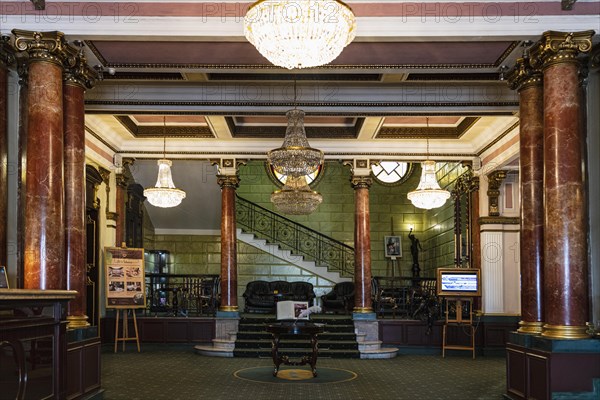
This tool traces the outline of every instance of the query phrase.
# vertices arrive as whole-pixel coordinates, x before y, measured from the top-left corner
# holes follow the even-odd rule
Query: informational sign
[[[105,256],[106,308],[146,308],[144,265],[144,250],[140,248],[131,248],[105,247]]]

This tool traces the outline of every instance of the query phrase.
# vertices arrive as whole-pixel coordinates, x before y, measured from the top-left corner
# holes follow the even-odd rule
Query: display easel
[[[118,342],[123,342],[122,349],[123,353],[125,350],[125,346],[127,341],[136,341],[138,353],[140,352],[140,347],[136,316],[135,309],[123,308],[116,308],[115,333],[114,353],[117,353]],[[133,314],[134,330],[135,336],[129,336],[128,317],[129,310]],[[119,337],[119,315],[122,311],[123,316],[123,320],[122,337]]]
[[[135,309],[146,309],[144,262],[144,250],[140,248],[127,248],[124,241],[121,247],[105,247],[105,266],[106,274],[105,278],[106,284],[106,308],[114,308],[116,313],[115,324],[115,337],[114,350],[116,354],[119,342],[123,342],[122,351],[125,351],[127,341],[136,341],[138,353],[140,350],[140,344]],[[133,317],[134,331],[134,336],[129,336],[129,324],[128,317],[130,310]],[[122,313],[122,323],[121,336],[119,330],[119,320]]]
[[[462,298],[446,297],[446,308],[445,312],[446,316],[445,322],[443,328],[443,343],[442,341],[443,358],[445,358],[445,353],[446,349],[455,350],[463,350],[472,351],[472,356],[475,360],[475,328],[473,325],[473,313],[472,309],[473,305],[473,298]],[[447,345],[447,330],[448,326],[454,326],[469,327],[471,343],[470,346],[456,345]],[[450,313],[451,305],[453,305],[456,311],[455,318],[450,318]],[[468,318],[463,319],[463,307],[465,307],[469,310]]]

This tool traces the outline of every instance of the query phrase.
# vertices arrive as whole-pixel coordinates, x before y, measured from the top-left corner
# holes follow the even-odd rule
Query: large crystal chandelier
[[[258,51],[274,65],[290,69],[315,67],[327,64],[337,58],[341,52],[355,37],[356,24],[355,17],[350,7],[339,0],[260,0],[250,6],[244,20],[244,32],[248,41],[256,47]]]
[[[311,148],[306,137],[304,125],[304,117],[305,113],[301,110],[295,109],[291,109],[286,114],[288,121],[285,137],[282,147],[268,151],[268,161],[279,174],[297,177],[304,176],[312,173],[317,170],[323,162],[324,158],[323,152],[317,149]]]
[[[322,201],[322,196],[317,192],[311,190],[307,183],[305,176],[296,177],[288,176],[283,188],[271,194],[271,201],[274,205],[276,210],[284,214],[299,215],[304,215],[309,214],[315,211]]]
[[[429,159],[429,140],[427,137],[427,146],[426,161],[421,163],[422,173],[419,184],[416,190],[409,192],[407,196],[414,206],[423,209],[431,209],[441,207],[450,196],[449,192],[440,188],[436,175],[435,161]],[[429,126],[427,117],[427,128]]]
[[[159,159],[157,162],[159,168],[157,181],[154,187],[144,189],[144,195],[150,204],[157,207],[168,208],[178,206],[186,196],[186,194],[183,190],[176,188],[173,182],[171,170],[172,162],[166,158],[166,134],[165,132],[163,146],[163,159]],[[163,120],[164,124],[164,132],[166,129],[166,116]]]

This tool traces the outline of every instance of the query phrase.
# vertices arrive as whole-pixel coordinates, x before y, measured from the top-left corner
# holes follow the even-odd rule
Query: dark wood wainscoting
[[[200,317],[196,318],[162,317],[137,317],[139,337],[141,342],[178,343],[210,343],[215,337],[215,322],[214,318],[204,318]],[[102,319],[102,342],[107,343],[114,342],[115,320],[113,317],[107,317]],[[128,318],[129,324],[129,332],[131,336],[134,331],[132,318]]]
[[[91,339],[69,343],[67,350],[67,374],[68,378],[67,389],[67,399],[78,399],[88,395],[99,390],[101,383],[100,351],[101,345],[100,337],[96,337]]]
[[[553,340],[514,333],[510,335],[507,347],[507,397],[516,400],[534,399],[545,400],[550,400],[555,393],[570,394],[571,398],[592,398],[593,386],[594,379],[600,379],[600,345],[596,339],[570,341],[566,340]]]
[[[420,349],[438,349],[441,353],[443,320],[435,322],[429,333],[426,322],[413,320],[385,319],[379,319],[379,336],[384,345],[390,345]],[[483,316],[476,325],[475,341],[477,349],[484,354],[504,354],[507,341],[510,332],[518,329],[518,317],[498,316]],[[448,344],[469,345],[470,341],[469,330],[459,326],[448,326]]]

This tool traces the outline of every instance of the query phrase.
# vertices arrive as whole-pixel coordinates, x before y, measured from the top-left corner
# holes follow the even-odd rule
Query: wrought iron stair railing
[[[246,199],[236,196],[236,223],[243,231],[254,234],[261,239],[267,240],[267,242],[279,245],[283,249],[289,250],[295,255],[300,255],[307,261],[314,261],[318,267],[325,267],[331,272],[339,272],[340,276],[351,277],[354,273],[354,251],[352,247],[278,214]]]

